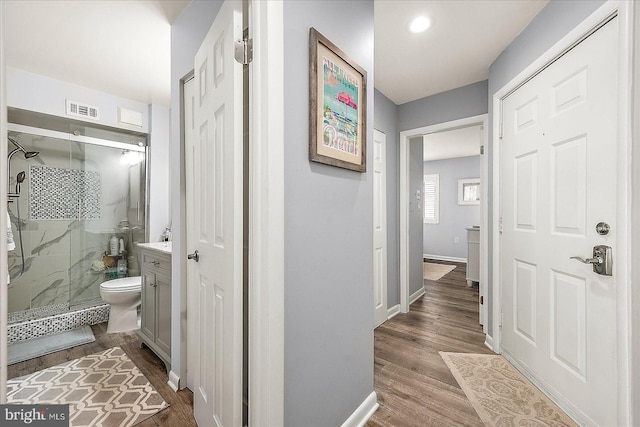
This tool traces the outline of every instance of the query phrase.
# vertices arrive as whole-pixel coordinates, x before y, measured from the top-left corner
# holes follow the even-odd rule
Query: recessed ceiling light
[[[415,34],[420,33],[426,31],[430,27],[432,22],[428,17],[424,16],[418,16],[411,21],[409,25],[409,31]]]

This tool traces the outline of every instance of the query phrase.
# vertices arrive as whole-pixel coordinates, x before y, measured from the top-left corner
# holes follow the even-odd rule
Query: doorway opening
[[[487,156],[482,155],[487,139],[487,114],[408,130],[400,133],[400,311],[405,313],[409,311],[409,305],[425,291],[423,287],[412,293],[411,282],[417,282],[410,275],[411,261],[418,257],[431,256],[435,255],[446,261],[467,261],[462,256],[435,254],[429,254],[423,245],[421,254],[416,253],[415,243],[412,239],[411,217],[412,205],[422,213],[422,228],[431,228],[439,218],[439,210],[442,205],[442,199],[437,199],[435,193],[439,192],[440,184],[439,177],[432,176],[422,184],[419,193],[411,186],[411,165],[415,163],[422,164],[421,175],[425,175],[424,156],[430,153],[419,154],[423,157],[416,162],[415,153],[424,153],[425,143],[429,152],[436,153],[435,149],[428,148],[432,141],[454,136],[470,135],[476,133],[477,154],[479,157],[479,173],[466,177],[456,177],[455,196],[456,205],[463,207],[479,206],[479,217],[477,223],[467,225],[473,233],[478,225],[478,263],[477,280],[470,280],[479,282],[479,294],[481,302],[479,309],[479,319],[485,333],[488,316],[488,292],[487,275],[488,259],[487,228],[488,224],[487,199],[487,187],[481,183],[488,182],[488,161]],[[458,235],[451,236],[452,250],[462,247],[468,237],[457,230]],[[463,155],[451,154],[435,155],[440,161],[446,157],[467,157]],[[419,150],[415,150],[416,144],[422,144]]]

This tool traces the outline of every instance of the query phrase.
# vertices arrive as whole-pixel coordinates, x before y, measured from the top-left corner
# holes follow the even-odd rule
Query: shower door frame
[[[144,211],[145,215],[144,222],[144,240],[149,242],[149,211],[150,155],[149,134],[136,134],[117,129],[111,129],[117,133],[133,137],[139,137],[143,142],[143,146],[128,143],[81,135],[76,135],[70,132],[57,131],[49,129],[13,123],[7,123],[6,128],[6,134],[13,132],[39,136],[72,142],[101,146],[116,149],[126,150],[144,153],[145,157],[145,180]],[[68,304],[68,312],[74,311],[71,299],[71,295],[69,295]],[[4,183],[3,190],[4,190],[9,183]],[[91,127],[91,123],[86,123],[85,126]],[[7,321],[5,329],[10,325]],[[136,248],[130,248],[131,253]],[[6,155],[2,158],[6,161]],[[6,297],[8,302],[8,294]],[[7,307],[7,315],[9,314]]]

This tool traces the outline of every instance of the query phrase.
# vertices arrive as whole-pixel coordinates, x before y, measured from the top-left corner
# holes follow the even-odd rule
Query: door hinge
[[[480,154],[483,155],[484,155],[484,150],[485,152],[484,147],[484,145],[481,145],[480,150]]]
[[[479,297],[480,303],[482,306],[484,303],[484,299],[482,295]]]
[[[499,316],[499,327],[502,328],[503,324],[503,316],[502,309],[500,309]]]
[[[499,234],[502,235],[503,233],[503,220],[501,216],[499,219]]]
[[[253,59],[253,42],[251,38],[245,37],[244,39],[236,40],[234,44],[234,57],[236,61],[244,65],[248,65]]]
[[[500,123],[499,128],[499,139],[502,139],[503,137],[503,123]]]

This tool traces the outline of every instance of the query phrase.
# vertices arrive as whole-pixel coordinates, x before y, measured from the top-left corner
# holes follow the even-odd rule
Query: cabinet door
[[[155,305],[156,293],[155,287],[156,278],[154,273],[144,270],[142,272],[142,284],[141,289],[142,293],[141,298],[141,332],[153,341],[156,334],[156,309]]]
[[[171,282],[169,277],[161,274],[156,274],[156,289],[155,287],[157,302],[157,318],[155,342],[160,349],[168,355],[172,354],[171,353]]]

